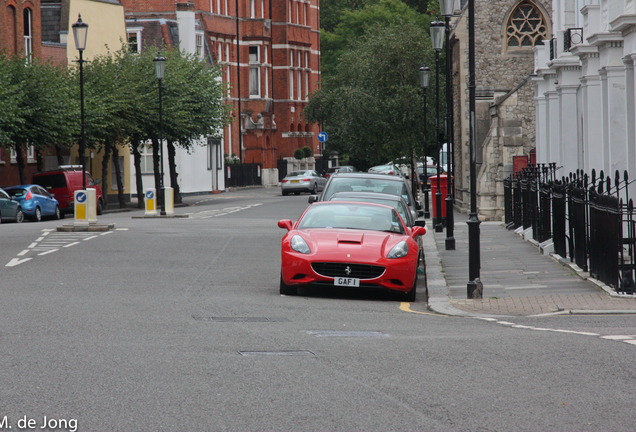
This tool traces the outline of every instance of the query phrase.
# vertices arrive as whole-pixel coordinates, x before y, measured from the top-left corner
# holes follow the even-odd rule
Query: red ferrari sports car
[[[417,237],[426,233],[426,228],[418,226],[408,228],[394,207],[386,205],[360,202],[327,201],[311,204],[295,224],[290,220],[280,220],[277,226],[289,230],[282,240],[282,264],[280,286],[280,294],[296,295],[299,287],[310,284],[349,287],[383,288],[403,293],[406,301],[414,302],[416,294],[417,271],[419,260]]]

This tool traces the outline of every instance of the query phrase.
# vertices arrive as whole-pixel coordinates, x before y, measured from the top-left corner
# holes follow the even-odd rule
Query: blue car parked
[[[4,188],[5,192],[13,199],[19,203],[22,210],[27,218],[36,221],[40,221],[44,217],[52,217],[55,219],[61,219],[61,213],[58,201],[47,191],[39,185],[30,184],[32,185],[23,185]]]

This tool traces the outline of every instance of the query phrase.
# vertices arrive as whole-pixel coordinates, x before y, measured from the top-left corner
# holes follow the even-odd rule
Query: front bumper
[[[402,292],[408,292],[412,289],[417,269],[417,254],[411,253],[403,258],[393,259],[383,258],[373,262],[358,262],[351,260],[345,264],[357,265],[358,264],[384,267],[384,272],[378,277],[367,279],[360,278],[360,288],[382,288]],[[293,251],[289,252],[283,251],[282,256],[282,278],[286,285],[323,285],[334,286],[334,277],[318,274],[312,267],[312,263],[322,263],[330,262],[322,257],[317,257],[312,254],[301,254]],[[338,261],[332,261],[340,264],[346,262]]]

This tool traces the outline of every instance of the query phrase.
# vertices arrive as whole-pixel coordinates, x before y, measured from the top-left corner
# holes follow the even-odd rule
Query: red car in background
[[[299,287],[307,285],[321,285],[348,288],[381,288],[400,293],[405,301],[415,301],[419,258],[417,237],[425,234],[426,228],[419,226],[407,227],[395,208],[387,205],[359,202],[329,201],[311,204],[295,224],[290,220],[280,220],[278,226],[289,231],[283,238],[281,250],[282,258],[280,293],[286,295],[296,295]]]
[[[59,169],[35,174],[32,182],[43,187],[58,200],[62,214],[74,213],[74,194],[76,190],[82,190],[83,186],[81,166],[61,166]],[[86,187],[95,189],[97,205],[96,211],[97,215],[102,215],[104,204],[104,199],[102,191],[98,184],[87,171],[86,173]]]

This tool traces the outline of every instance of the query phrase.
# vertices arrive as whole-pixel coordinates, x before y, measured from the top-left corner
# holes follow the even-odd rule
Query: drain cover
[[[237,351],[243,356],[314,356],[315,354],[310,351],[302,350],[286,350],[284,351]]]
[[[279,318],[257,317],[220,317],[198,316],[193,316],[193,319],[200,321],[221,322],[251,322],[255,323],[268,322],[288,322],[289,320],[285,318]]]
[[[380,332],[376,331],[324,331],[306,331],[306,333],[319,337],[390,337],[390,334],[384,334]]]

